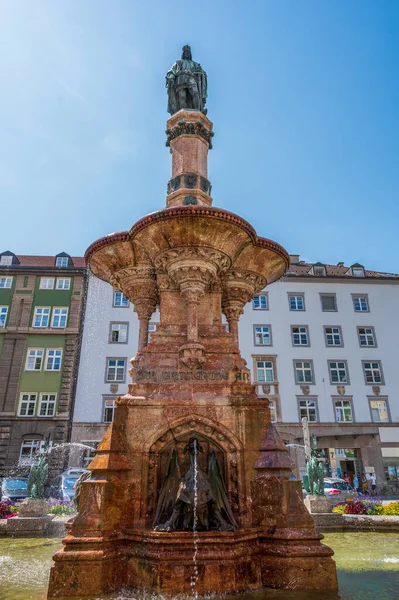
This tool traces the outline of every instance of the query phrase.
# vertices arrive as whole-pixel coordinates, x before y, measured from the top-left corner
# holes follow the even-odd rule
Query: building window
[[[292,342],[293,346],[309,346],[309,341],[308,326],[291,326],[291,330]]]
[[[114,322],[116,323],[111,323],[110,336],[110,343],[127,343],[128,337],[128,323],[120,323]]]
[[[6,288],[10,289],[12,286],[12,277],[5,277],[1,278],[0,279],[0,289],[2,288]]]
[[[363,267],[352,267],[352,275],[355,277],[363,277],[365,276],[364,269]]]
[[[60,371],[61,366],[62,354],[62,349],[48,349],[46,355],[46,362],[45,371]]]
[[[150,322],[148,326],[148,339],[147,343],[149,343],[151,338],[151,333],[155,332],[157,328],[157,324],[158,325],[160,324],[155,322]]]
[[[254,326],[255,345],[271,345],[271,328],[272,327],[268,326],[258,325],[260,326]]]
[[[67,256],[60,256],[56,257],[56,266],[59,267],[68,267],[69,261],[69,257]]]
[[[40,307],[36,307],[35,309],[33,327],[41,328],[44,327],[48,327],[50,314],[50,308]]]
[[[43,278],[43,276],[40,280],[40,284],[39,288],[42,289],[51,289],[51,291],[54,287],[54,285],[55,279],[53,278]]]
[[[349,378],[347,370],[347,366],[346,361],[328,361],[328,365],[330,377],[331,384],[349,384]]]
[[[56,328],[65,328],[67,324],[68,312],[68,308],[54,308],[53,310],[51,327]]]
[[[262,295],[258,295],[254,296],[252,305],[254,310],[269,310],[268,294],[260,294]]]
[[[330,327],[325,326],[324,330],[326,345],[328,347],[334,346],[339,347],[343,346],[342,339],[342,334],[340,326]]]
[[[352,296],[353,300],[353,303],[355,312],[369,312],[368,296]]]
[[[312,384],[314,383],[313,372],[313,368],[312,361],[308,360],[309,361],[294,361],[295,379],[297,384],[307,383]]]
[[[56,394],[54,393],[40,393],[39,415],[37,416],[44,417],[50,417],[54,416],[55,412]]]
[[[121,291],[114,291],[113,304],[114,307],[129,307],[129,300],[125,298]]]
[[[82,461],[82,467],[86,469],[92,461],[96,454],[96,450],[100,442],[99,441],[87,440],[82,440],[82,444],[83,443],[87,446],[92,446],[92,449],[86,449],[83,456]]]
[[[37,463],[41,440],[35,439],[27,439],[22,442],[21,446],[19,462],[19,466],[27,466],[32,465]]]
[[[292,294],[288,294],[289,302],[289,306],[291,311],[304,311],[305,309],[304,296],[303,294],[298,295]]]
[[[269,405],[271,420],[272,423],[276,423],[277,421],[277,417],[276,404],[275,400],[273,400],[269,399]]]
[[[371,416],[373,422],[381,423],[390,422],[387,400],[379,399],[369,399],[369,401]]]
[[[113,397],[112,399],[106,398],[104,401],[104,403],[103,422],[108,423],[113,423],[115,404],[115,400]]]
[[[37,395],[36,393],[21,393],[20,397],[19,416],[29,417],[34,416],[35,412],[36,403]]]
[[[57,290],[69,290],[70,288],[71,283],[71,279],[69,278],[57,278],[57,282],[56,287]]]
[[[0,259],[0,265],[8,266],[12,265],[13,259],[13,255],[2,255]]]
[[[327,295],[321,294],[320,296],[322,308],[322,311],[327,312],[333,312],[337,311],[337,307],[336,298],[335,294],[331,294]]]
[[[305,417],[306,417],[309,422],[317,422],[317,399],[298,399],[299,407],[299,412],[300,420]]]
[[[27,371],[41,371],[44,351],[44,349],[28,348],[25,369]]]
[[[350,399],[338,398],[333,400],[334,404],[336,422],[353,422],[352,403]]]
[[[8,310],[8,306],[0,306],[0,328],[5,328],[7,318]]]
[[[313,274],[316,276],[326,276],[326,270],[325,266],[313,266]]]
[[[383,384],[381,361],[362,361],[364,370],[365,380],[366,384]]]
[[[376,347],[374,327],[358,327],[357,329],[358,333],[359,343],[361,347]]]
[[[125,378],[126,359],[111,358],[107,359],[106,380],[108,382],[124,382]]]
[[[257,377],[257,381],[262,383],[263,382],[267,382],[267,383],[275,381],[273,361],[269,360],[257,360],[256,363]]]

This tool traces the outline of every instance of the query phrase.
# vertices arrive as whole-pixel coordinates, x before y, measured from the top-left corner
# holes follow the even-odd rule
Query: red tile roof
[[[8,268],[11,269],[17,267],[55,267],[56,256],[45,256],[23,255],[16,255],[17,259],[20,261],[20,265],[9,265]],[[86,266],[86,262],[84,257],[76,257],[72,256],[71,258],[73,265],[70,266],[82,268]],[[2,265],[3,267],[6,265]]]
[[[326,269],[326,276],[328,277],[351,278],[361,280],[366,278],[379,279],[399,279],[399,274],[380,272],[364,269],[365,276],[364,278],[358,277],[354,277],[351,272],[351,267],[343,265],[332,265],[317,263],[318,265],[322,264]],[[313,264],[311,263],[300,262],[298,263],[291,264],[286,274],[288,276],[313,277],[321,278],[323,275],[313,275],[311,271]]]

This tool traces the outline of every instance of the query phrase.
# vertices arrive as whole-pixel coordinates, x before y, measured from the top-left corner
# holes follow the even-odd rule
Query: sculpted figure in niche
[[[207,95],[207,76],[200,64],[193,61],[190,46],[187,45],[182,48],[182,55],[181,59],[176,61],[166,74],[166,85],[168,93],[168,112],[172,115],[182,109],[192,109],[200,111],[206,114],[205,106]]]
[[[206,530],[231,531],[237,530],[237,524],[229,505],[226,488],[223,480],[219,463],[215,451],[211,448],[208,458],[208,474],[201,470],[197,460],[198,454],[204,452],[197,437],[191,437],[184,450],[190,457],[190,466],[185,475],[181,477],[176,448],[172,450],[166,477],[161,488],[153,527],[158,531],[193,530],[194,524],[194,512],[196,516],[196,527],[197,531]]]

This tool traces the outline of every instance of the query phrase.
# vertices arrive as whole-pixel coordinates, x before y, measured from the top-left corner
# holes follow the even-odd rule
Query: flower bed
[[[338,514],[361,515],[388,516],[399,516],[399,501],[394,501],[384,505],[381,500],[376,498],[372,499],[368,498],[354,501],[350,503],[337,505],[333,508],[333,512]]]
[[[48,503],[49,508],[48,513],[53,515],[60,516],[64,516],[71,515],[76,513],[76,508],[72,502],[68,502],[60,500],[49,500]]]
[[[0,519],[8,519],[13,517],[18,516],[18,507],[14,505],[13,504],[10,500],[0,501]]]

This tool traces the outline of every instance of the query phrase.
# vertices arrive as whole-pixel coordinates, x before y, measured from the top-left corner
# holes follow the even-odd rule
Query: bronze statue
[[[200,111],[206,114],[205,106],[207,95],[207,74],[202,68],[200,64],[193,61],[190,46],[185,45],[182,50],[182,55],[181,59],[176,61],[166,74],[166,85],[168,92],[168,112],[172,115],[182,109],[192,109]]]
[[[181,479],[176,448],[172,450],[171,456],[167,473],[161,489],[154,521],[154,529],[160,531],[193,530],[194,526],[198,531],[205,530],[234,531],[238,526],[230,507],[218,460],[214,450],[210,450],[208,460],[208,474],[204,473],[199,466],[197,461],[198,453],[204,452],[196,437],[191,437],[184,451],[190,454],[190,468]]]

